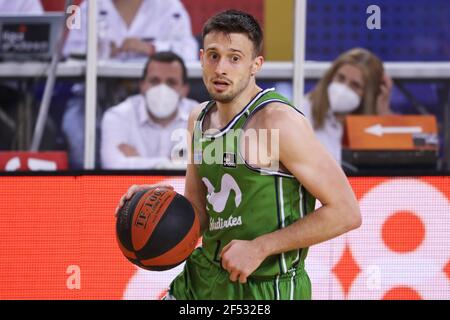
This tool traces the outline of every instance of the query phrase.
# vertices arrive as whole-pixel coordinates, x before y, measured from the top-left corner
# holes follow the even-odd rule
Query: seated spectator
[[[390,106],[390,98],[393,81],[384,71],[382,63],[379,58],[369,51],[361,48],[355,48],[341,54],[333,63],[311,92],[307,94],[301,106],[301,110],[311,122],[315,130],[316,136],[340,164],[341,160],[342,143],[343,131],[343,122],[346,115],[351,114],[385,115],[391,113]]]
[[[151,56],[145,68],[140,85],[140,94],[129,97],[123,102],[118,105],[107,110],[104,114],[101,126],[101,163],[103,169],[145,169],[163,167],[170,163],[174,156],[183,156],[179,152],[186,154],[183,134],[173,137],[174,130],[181,129],[180,133],[184,133],[187,128],[188,114],[198,102],[186,98],[188,91],[186,68],[182,59],[177,55],[171,52],[158,52]]]
[[[198,60],[198,44],[193,36],[189,16],[182,3],[178,0],[98,0],[98,6],[99,14],[98,19],[105,23],[107,30],[107,37],[110,41],[111,51],[111,56],[126,59],[138,56],[147,57],[157,51],[174,51],[186,61]],[[64,50],[64,55],[77,54],[85,55],[87,40],[87,3],[85,0],[80,7],[81,20],[83,24],[80,29],[72,29],[67,38]],[[99,30],[105,26],[99,25]]]
[[[198,45],[192,34],[189,15],[179,0],[98,0],[99,21],[99,30],[103,23],[107,25],[107,38],[110,42],[110,52],[107,56],[120,59],[123,61],[139,59],[147,60],[149,56],[156,52],[169,50],[175,52],[185,61],[196,60],[198,55]],[[69,158],[72,169],[82,169],[84,161],[84,131],[77,135],[66,128],[84,128],[84,85],[73,85],[73,96],[67,104],[65,113],[63,117],[63,132],[69,148]],[[80,29],[72,29],[69,33],[63,52],[65,56],[74,55],[85,55],[87,39],[87,1],[83,1],[80,7],[80,11],[82,24]],[[118,96],[123,90],[118,89],[113,92],[112,100],[120,99],[123,95]],[[121,83],[121,89],[129,87],[128,83]],[[100,57],[104,57],[104,52],[99,50]],[[99,104],[98,109],[106,107]],[[105,47],[99,45],[100,49]]]

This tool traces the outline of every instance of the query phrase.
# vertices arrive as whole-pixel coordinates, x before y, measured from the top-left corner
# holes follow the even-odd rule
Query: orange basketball
[[[122,252],[128,260],[140,267],[148,270],[159,271],[171,269],[186,260],[195,248],[200,236],[200,226],[198,218],[191,204],[187,198],[170,189],[163,187],[154,187],[135,193],[124,205],[119,211],[116,223],[116,233],[119,246]]]

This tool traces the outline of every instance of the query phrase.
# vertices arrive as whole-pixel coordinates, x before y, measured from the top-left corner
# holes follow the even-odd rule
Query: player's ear
[[[261,68],[263,63],[264,63],[264,59],[263,56],[256,56],[253,60],[252,68],[251,71],[251,75],[253,76],[257,73],[258,73]]]
[[[201,67],[203,67],[204,50],[202,49],[200,49],[200,56],[199,56]]]

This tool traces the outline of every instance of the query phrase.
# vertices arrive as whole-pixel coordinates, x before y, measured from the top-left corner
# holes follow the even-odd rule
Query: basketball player
[[[203,245],[195,250],[186,262],[184,270],[171,284],[166,299],[311,299],[311,284],[303,265],[309,246],[331,239],[360,226],[361,218],[357,200],[342,170],[316,139],[309,123],[285,98],[270,89],[263,90],[255,83],[255,77],[265,60],[261,57],[263,34],[254,17],[242,12],[229,10],[210,18],[203,28],[203,48],[200,52],[204,83],[213,100],[200,105],[190,113],[189,130],[193,143],[186,175],[185,195],[191,202],[199,215],[202,227]],[[132,186],[122,198],[119,206],[137,190],[143,186]],[[319,199],[323,206],[314,211],[315,198]]]

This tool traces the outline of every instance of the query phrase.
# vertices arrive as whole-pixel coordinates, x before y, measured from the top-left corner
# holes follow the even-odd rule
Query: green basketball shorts
[[[229,279],[229,273],[225,270],[216,266],[204,254],[202,248],[197,248],[188,259],[183,270],[172,282],[166,299],[191,300],[307,300],[311,299],[311,282],[302,264],[297,270],[293,270],[281,275],[270,277],[251,277],[247,278],[247,283],[242,284],[237,281],[232,283]]]

